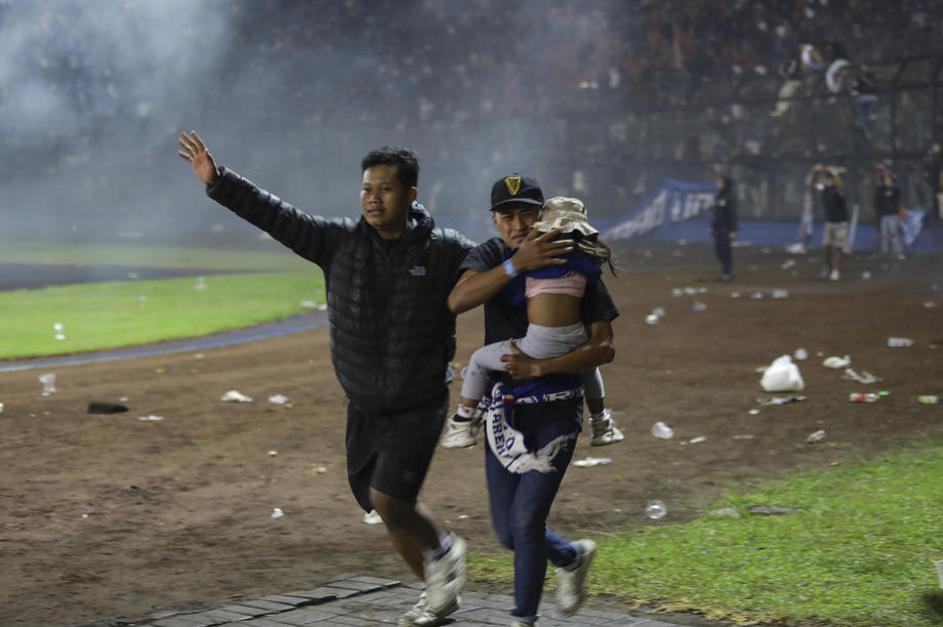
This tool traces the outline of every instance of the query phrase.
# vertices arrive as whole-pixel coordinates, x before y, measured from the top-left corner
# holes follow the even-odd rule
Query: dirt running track
[[[57,370],[59,393],[43,399],[35,370],[0,375],[0,428],[0,625],[62,625],[118,616],[138,617],[159,609],[197,608],[237,598],[308,587],[347,571],[409,579],[389,549],[382,526],[366,526],[346,486],[344,466],[344,399],[330,367],[326,329],[246,345],[117,363],[67,367]],[[592,449],[582,437],[576,457],[605,454],[614,458],[612,466],[570,469],[550,519],[565,532],[591,536],[620,529],[683,521],[703,512],[709,499],[731,486],[745,488],[799,469],[828,468],[911,442],[940,441],[943,407],[916,404],[917,394],[943,394],[943,265],[939,256],[889,262],[876,258],[852,258],[839,284],[820,281],[818,259],[799,258],[796,267],[782,270],[785,254],[736,250],[738,279],[730,286],[714,282],[715,264],[706,248],[636,250],[623,256],[621,276],[607,280],[623,315],[615,323],[618,357],[604,370],[609,400],[628,436],[620,446]],[[498,551],[489,525],[480,448],[437,453],[423,499],[478,551]],[[808,401],[749,413],[762,393],[755,368],[801,346],[811,354],[801,365]],[[874,404],[849,404],[848,393],[869,388],[840,379],[840,372],[823,368],[818,354],[851,354],[856,367],[879,375],[892,396]],[[460,363],[482,339],[482,316],[477,312],[460,317]],[[88,401],[118,401],[125,396],[131,413],[106,416],[85,414]],[[641,512],[652,497],[666,500],[670,513],[662,523],[649,523]],[[658,419],[675,427],[674,440],[655,440],[648,429]],[[234,388],[257,399],[254,404],[224,404],[219,396]],[[668,310],[660,325],[646,326],[644,317],[657,305]],[[914,338],[913,348],[886,348],[891,334]],[[707,293],[673,297],[672,287],[707,287]],[[825,443],[806,445],[806,436],[819,428],[828,431]],[[291,408],[268,404],[267,397],[278,392],[291,398]],[[789,289],[788,299],[771,299],[772,288]],[[160,423],[136,420],[150,413],[165,417]],[[705,303],[706,311],[692,312],[693,300]],[[271,519],[272,508],[282,508],[285,517]],[[702,444],[686,444],[695,436],[707,436]],[[748,298],[763,289],[763,300]]]

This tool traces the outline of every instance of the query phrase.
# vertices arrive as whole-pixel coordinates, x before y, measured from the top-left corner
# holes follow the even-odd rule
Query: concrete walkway
[[[404,585],[399,582],[367,576],[353,576],[310,590],[300,590],[240,602],[196,612],[162,612],[138,621],[105,621],[85,624],[77,627],[116,627],[125,626],[148,627],[278,627],[312,625],[319,627],[341,627],[397,624],[398,618],[414,604],[419,595],[419,585]],[[465,591],[462,608],[440,624],[456,627],[474,627],[509,626],[511,621],[509,613],[514,603],[510,596],[477,593]],[[677,623],[666,622],[646,617],[593,608],[591,603],[569,619],[554,616],[552,597],[544,600],[544,613],[539,622],[539,627],[580,627],[603,626],[646,627],[679,627]]]

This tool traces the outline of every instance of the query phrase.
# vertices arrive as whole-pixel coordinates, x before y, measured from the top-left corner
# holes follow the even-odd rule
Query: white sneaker
[[[601,446],[621,442],[624,438],[624,434],[616,425],[609,409],[605,409],[601,416],[590,416],[591,446]]]
[[[586,579],[596,552],[596,544],[593,540],[584,539],[574,542],[580,554],[580,562],[577,568],[573,570],[558,568],[556,574],[558,584],[556,596],[558,610],[562,615],[567,617],[575,614],[585,599],[586,593]]]
[[[452,534],[452,545],[446,554],[437,559],[424,561],[427,603],[427,609],[434,614],[442,616],[455,611],[460,604],[460,594],[465,582],[465,552],[466,546],[464,540]]]
[[[474,446],[477,442],[481,426],[481,420],[456,421],[454,416],[447,420],[447,431],[441,442],[442,448],[464,448]]]
[[[836,281],[840,280],[840,274],[838,270],[832,270],[828,278],[832,281]]]
[[[426,591],[423,591],[415,605],[401,617],[398,622],[398,627],[429,627],[440,624],[444,618],[458,610],[460,606],[460,602],[457,598],[451,607],[444,608],[438,612],[433,612],[429,609]]]

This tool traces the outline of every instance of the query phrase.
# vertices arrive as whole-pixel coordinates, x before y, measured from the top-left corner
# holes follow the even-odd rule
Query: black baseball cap
[[[491,211],[512,204],[529,204],[539,206],[544,205],[544,196],[538,182],[533,178],[515,173],[509,176],[503,177],[494,183],[491,193]]]

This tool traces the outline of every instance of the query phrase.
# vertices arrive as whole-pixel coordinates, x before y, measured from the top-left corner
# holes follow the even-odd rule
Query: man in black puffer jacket
[[[471,242],[455,231],[435,228],[431,215],[416,201],[419,164],[411,150],[386,147],[368,154],[362,162],[361,218],[357,221],[347,218],[324,219],[300,211],[225,167],[218,168],[196,132],[179,137],[180,156],[190,163],[210,197],[324,270],[333,361],[338,379],[348,397],[347,453],[348,479],[356,499],[365,512],[376,508],[388,530],[395,549],[428,587],[415,607],[400,621],[400,625],[431,624],[458,609],[464,577],[464,541],[438,528],[416,502],[447,413],[451,362],[455,349],[455,317],[446,303]]]

